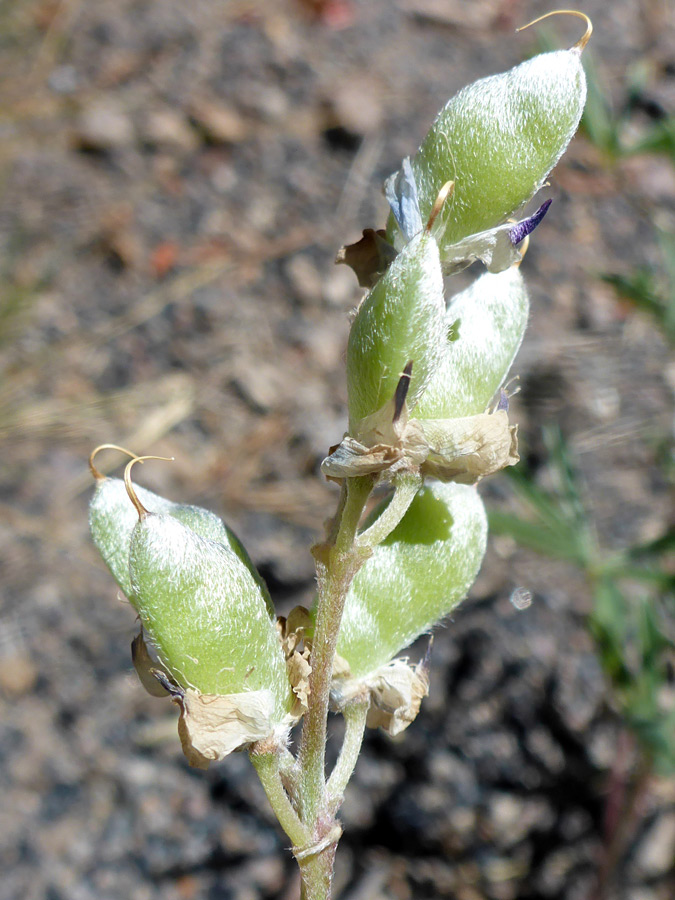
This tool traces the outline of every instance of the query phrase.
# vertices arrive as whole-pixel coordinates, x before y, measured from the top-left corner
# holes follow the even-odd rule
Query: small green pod
[[[450,300],[445,316],[447,338],[442,360],[413,413],[417,419],[452,419],[480,414],[484,411],[505,380],[520,346],[526,329],[529,311],[529,302],[526,287],[518,266],[514,266],[497,274],[485,273],[464,290]]]
[[[94,542],[115,580],[127,598],[135,606],[129,571],[129,547],[133,530],[138,520],[138,514],[128,495],[124,482],[119,478],[97,478],[94,493],[89,506],[89,525]],[[202,537],[222,544],[234,552],[248,568],[265,597],[270,616],[274,616],[273,606],[266,587],[240,540],[215,513],[201,507],[175,503],[141,487],[133,487],[142,506],[150,512],[168,514]]]
[[[293,699],[275,622],[270,618],[265,600],[250,571],[232,550],[220,543],[202,537],[170,515],[147,514],[137,521],[131,538],[129,564],[132,589],[140,618],[164,665],[179,685],[212,695],[225,695],[262,690],[272,690],[278,722],[290,710]]]
[[[347,372],[350,430],[354,429],[359,421],[379,410],[393,398],[402,373],[409,362],[413,363],[412,374],[407,396],[408,405],[411,409],[423,391],[440,361],[444,332],[443,280],[436,241],[428,232],[422,231],[409,242],[363,301],[352,324],[347,349]]]
[[[121,479],[105,477],[96,479],[95,489],[89,505],[89,527],[94,543],[115,580],[126,597],[135,605],[129,572],[129,548],[132,532],[138,520],[138,514],[129,497],[124,483]],[[154,513],[166,513],[173,504],[168,500],[141,487],[134,488],[143,507]]]
[[[360,678],[386,664],[420,635],[428,631],[455,608],[466,595],[479,570],[486,549],[487,523],[483,504],[475,489],[466,485],[430,483],[417,494],[403,519],[356,575],[348,593],[336,651],[349,665],[352,677]]]
[[[454,181],[454,192],[439,214],[437,232],[442,260],[447,248],[470,235],[485,231],[505,221],[540,189],[550,171],[557,163],[577,129],[585,103],[586,85],[579,47],[537,55],[506,72],[479,80],[465,87],[448,102],[438,115],[412,161],[422,221],[429,216],[441,188],[447,181]],[[405,241],[391,215],[388,225],[388,238],[399,247]]]

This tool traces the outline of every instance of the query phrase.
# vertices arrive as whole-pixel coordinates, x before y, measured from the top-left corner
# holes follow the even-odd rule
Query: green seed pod
[[[485,273],[449,302],[445,318],[447,338],[442,360],[415,409],[415,419],[450,419],[476,415],[485,411],[492,398],[505,380],[522,341],[526,329],[529,310],[528,294],[519,267],[513,266],[498,274]]]
[[[193,505],[171,503],[169,508],[165,512],[188,527],[199,536],[218,542],[232,551],[248,569],[263,595],[271,618],[276,619],[276,614],[268,589],[262,577],[253,563],[245,547],[233,530],[227,526],[219,516],[207,509]]]
[[[354,429],[359,421],[379,410],[393,398],[403,371],[412,360],[413,365],[407,400],[411,409],[423,391],[440,361],[444,323],[443,281],[436,242],[427,231],[421,231],[407,244],[362,303],[351,327],[347,351],[347,371],[350,429]]]
[[[293,699],[275,622],[270,618],[264,597],[246,565],[227,546],[200,536],[170,515],[141,515],[133,531],[130,547],[129,564],[132,589],[141,621],[157,650],[160,660],[179,685],[210,695],[225,695],[264,690],[272,690],[277,722],[289,711]]]
[[[93,541],[114,578],[126,597],[134,604],[134,600],[129,571],[129,548],[132,532],[138,520],[138,514],[130,500],[123,481],[116,478],[101,477],[96,479],[95,489],[89,507],[89,526]],[[145,508],[155,513],[165,513],[172,505],[170,501],[138,486],[136,490],[138,498]]]
[[[89,525],[94,542],[110,571],[126,597],[136,606],[129,574],[129,549],[132,532],[138,520],[138,513],[130,500],[124,482],[120,479],[97,476],[95,490],[89,506]],[[265,597],[270,616],[275,616],[266,586],[237,536],[216,514],[200,507],[175,503],[141,487],[134,487],[135,492],[142,506],[150,512],[168,514],[202,537],[219,543],[233,551],[248,568]]]
[[[493,228],[506,220],[541,188],[548,174],[558,161],[578,127],[586,96],[586,83],[581,61],[581,43],[571,49],[541,54],[504,73],[484,78],[466,87],[453,97],[440,112],[412,161],[422,220],[428,217],[441,187],[448,181],[454,181],[454,194],[439,214],[438,241],[443,262],[450,247],[468,236]],[[399,247],[405,241],[391,215],[388,225],[388,237]]]
[[[465,596],[476,576],[485,552],[487,531],[486,516],[482,502],[474,488],[462,485],[430,483],[418,493],[401,522],[376,550],[355,577],[347,597],[336,653],[348,663],[353,679],[362,678],[387,663],[418,636],[426,632],[451,612]]]

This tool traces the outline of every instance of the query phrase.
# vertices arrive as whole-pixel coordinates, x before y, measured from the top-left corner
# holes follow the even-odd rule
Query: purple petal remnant
[[[511,243],[515,246],[521,242],[526,236],[533,232],[540,223],[546,214],[553,200],[549,199],[543,203],[533,215],[517,223],[509,232],[509,236]]]
[[[498,411],[502,410],[508,412],[509,408],[509,396],[507,392],[504,388],[500,388],[500,397],[496,409]]]

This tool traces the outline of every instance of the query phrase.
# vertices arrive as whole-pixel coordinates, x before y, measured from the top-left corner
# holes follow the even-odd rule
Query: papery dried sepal
[[[386,231],[382,229],[378,230],[369,228],[363,230],[361,239],[353,244],[345,245],[338,251],[335,260],[335,264],[345,264],[353,270],[361,287],[372,288],[386,271],[398,253],[386,238]]]
[[[361,422],[357,429],[358,439],[348,434],[322,463],[322,470],[328,478],[340,479],[375,473],[392,480],[396,474],[407,473],[435,477],[442,481],[455,481],[466,484],[473,484],[485,477],[518,462],[517,441],[517,427],[509,424],[507,411],[500,409],[494,412],[454,419],[405,419],[379,431],[371,428],[363,432]]]
[[[299,719],[308,709],[310,690],[310,684],[309,680],[312,670],[309,662],[311,654],[311,636],[314,625],[310,612],[304,606],[295,606],[287,617],[279,617],[277,621],[281,644],[285,657],[288,676],[296,701],[291,713],[295,719]]]
[[[244,749],[252,743],[269,737],[274,730],[274,698],[271,691],[264,690],[228,695],[207,695],[188,688],[174,695],[174,701],[180,706],[181,712],[178,727],[178,731],[183,751],[190,765],[197,768],[206,769],[211,762],[221,760],[234,751]]]
[[[421,468],[422,474],[435,477],[442,481],[453,481],[466,484],[474,484],[479,480],[519,461],[517,446],[517,426],[510,426],[507,411],[500,409],[493,413],[485,413],[465,418],[445,420],[423,420],[421,424],[429,449],[424,463]]]
[[[428,663],[426,658],[414,666],[410,665],[407,659],[402,658],[394,660],[359,679],[344,677],[335,679],[332,688],[332,703],[334,708],[339,710],[356,698],[360,698],[365,694],[369,696],[370,702],[366,723],[371,728],[381,728],[393,738],[404,731],[414,720],[418,714],[423,698],[428,695],[429,685]]]

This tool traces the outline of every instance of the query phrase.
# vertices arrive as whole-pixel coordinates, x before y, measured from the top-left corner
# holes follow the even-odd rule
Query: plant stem
[[[373,486],[373,477],[349,478],[343,491],[343,499],[328,542],[312,548],[317,564],[317,576],[319,597],[310,663],[312,670],[310,677],[310,705],[304,720],[299,758],[302,773],[301,812],[303,821],[314,829],[314,841],[322,841],[324,829],[330,830],[332,822],[327,821],[319,828],[319,812],[326,808],[325,781],[325,752],[329,696],[334,657],[345,599],[353,577],[371,553],[368,549],[355,547],[355,539],[362,512]]]
[[[308,844],[311,838],[307,828],[301,821],[293,807],[283,785],[280,772],[278,756],[276,752],[256,752],[254,744],[250,754],[251,759],[275,814],[281,825],[295,847],[302,847]]]
[[[359,546],[375,547],[385,539],[396,527],[406,513],[422,484],[422,478],[418,475],[407,475],[399,478],[395,483],[395,491],[388,505],[373,524],[358,536],[358,542]]]
[[[343,710],[346,728],[343,742],[339,757],[327,783],[328,798],[331,806],[337,809],[341,803],[344,791],[354,770],[362,744],[366,723],[367,714],[370,706],[370,697],[348,703]]]
[[[319,597],[310,661],[310,704],[304,720],[298,763],[286,749],[271,748],[262,742],[252,747],[250,756],[279,822],[293,843],[293,850],[301,872],[301,900],[330,900],[334,858],[341,831],[335,817],[342,793],[354,768],[362,740],[368,706],[365,700],[354,701],[344,712],[347,726],[343,746],[330,782],[331,790],[327,790],[325,775],[325,753],[328,713],[333,664],[345,599],[353,577],[372,552],[370,548],[359,546],[356,537],[362,513],[375,482],[372,476],[345,480],[339,504],[328,541],[312,548],[316,560]],[[284,785],[284,778],[301,810],[298,814]],[[412,492],[405,509],[414,496]]]
[[[298,860],[301,874],[301,900],[330,900],[334,860],[338,839],[319,853],[304,860]]]
[[[602,860],[597,875],[597,880],[593,893],[593,900],[607,900],[611,895],[613,884],[616,878],[618,868],[624,854],[629,840],[634,831],[640,815],[640,806],[653,774],[653,767],[651,759],[638,749],[638,757],[635,769],[629,782],[621,785],[620,808],[613,812],[613,821],[607,823],[610,827],[610,832],[606,837],[606,844]],[[635,738],[628,734],[625,739],[635,744]]]
[[[299,778],[300,774],[297,760],[286,746],[279,749],[278,763],[280,776],[285,789],[294,804],[297,803],[298,792],[299,788]]]

